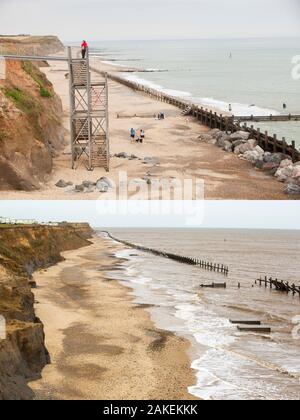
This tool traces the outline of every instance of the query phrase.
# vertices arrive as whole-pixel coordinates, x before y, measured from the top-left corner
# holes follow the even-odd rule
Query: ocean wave
[[[113,67],[127,68],[130,66],[122,64],[113,62],[111,61],[101,60],[102,63],[109,65]]]
[[[255,105],[250,105],[238,103],[232,103],[232,114],[235,115],[252,116],[250,115],[259,116],[279,115],[280,113],[277,111],[272,109],[262,108]],[[228,113],[230,103],[212,98],[199,98],[195,97],[193,100],[200,103],[199,104],[218,109],[222,111],[227,111]]]
[[[126,74],[122,74],[123,78],[124,78],[129,81],[144,85],[145,86],[154,89],[172,96],[182,97],[186,98],[187,97],[191,97],[191,93],[189,92],[182,91],[178,90],[169,89],[150,81],[139,77],[135,74],[129,74],[131,75]]]
[[[148,68],[144,70],[140,70],[140,72],[150,73],[159,72],[168,72],[168,70],[153,68]]]
[[[225,101],[220,100],[213,98],[203,97],[203,98],[192,96],[194,95],[190,92],[166,88],[160,85],[148,80],[141,78],[134,73],[129,75],[125,74],[121,75],[127,80],[144,85],[145,86],[159,91],[163,93],[185,99],[187,98],[191,101],[202,106],[206,106],[210,108],[218,109],[219,111],[223,111],[228,112],[230,103]],[[244,116],[256,116],[281,115],[277,110],[259,107],[260,106],[239,103],[235,103],[231,103],[232,109],[232,113],[237,116],[241,115]]]

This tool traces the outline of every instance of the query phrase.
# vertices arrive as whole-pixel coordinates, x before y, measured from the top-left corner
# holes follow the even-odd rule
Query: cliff
[[[0,53],[5,54],[34,55],[46,55],[58,53],[64,49],[64,47],[60,40],[55,36],[48,36],[12,35],[4,36],[6,35],[0,35]]]
[[[0,340],[0,400],[15,399],[29,400],[33,398],[33,393],[27,385],[28,381],[39,377],[44,366],[50,362],[48,353],[45,347],[43,326],[40,320],[36,318],[34,311],[34,296],[31,290],[35,285],[31,278],[32,273],[38,268],[45,268],[62,260],[61,252],[86,246],[90,244],[89,239],[93,232],[89,225],[81,224],[66,224],[58,227],[38,226],[22,226],[18,227],[0,226],[0,315],[5,318],[7,335],[5,340]]]
[[[20,190],[31,191],[39,188],[40,184],[46,181],[53,168],[53,159],[64,146],[64,131],[61,120],[63,111],[60,98],[55,93],[52,85],[41,71],[36,63],[6,60],[6,66],[5,79],[0,80],[0,190]],[[30,42],[34,42],[39,53],[60,49],[59,43],[57,39],[49,41],[48,37],[42,41],[37,42],[37,37],[30,37]],[[0,36],[0,52],[2,44],[8,45],[11,53],[15,51],[15,45],[9,37],[5,43]],[[25,47],[29,47],[23,40]]]

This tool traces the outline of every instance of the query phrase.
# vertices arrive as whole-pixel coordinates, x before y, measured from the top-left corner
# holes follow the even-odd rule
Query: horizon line
[[[281,36],[264,36],[242,37],[212,37],[190,38],[156,38],[134,39],[130,38],[126,39],[97,39],[91,40],[88,42],[130,42],[137,41],[141,42],[141,41],[145,42],[158,41],[207,41],[214,40],[218,41],[233,40],[256,40],[287,39],[300,39],[300,34],[292,36],[291,35]],[[81,42],[82,39],[72,40],[61,37],[61,40],[64,42]],[[60,36],[56,35],[29,35],[32,36],[56,36],[60,39]]]

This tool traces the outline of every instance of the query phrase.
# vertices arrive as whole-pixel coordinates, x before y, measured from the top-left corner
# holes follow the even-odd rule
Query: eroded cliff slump
[[[31,399],[35,396],[27,385],[28,381],[39,377],[44,366],[50,362],[49,356],[44,343],[44,334],[42,322],[36,318],[34,311],[34,296],[31,289],[35,286],[31,279],[31,275],[37,268],[45,268],[62,260],[60,252],[90,245],[89,239],[93,232],[89,225],[66,224],[58,227],[37,226],[19,227],[0,226],[0,315],[5,318],[7,326],[7,336],[5,340],[0,340],[0,400]]]
[[[63,110],[60,98],[55,93],[52,85],[40,70],[37,63],[6,60],[6,78],[0,81],[0,190],[20,190],[31,191],[39,188],[41,183],[45,182],[52,170],[54,158],[64,145],[64,131],[61,120]],[[28,48],[34,44],[39,53],[44,53],[60,49],[62,44],[57,40],[49,40],[47,36],[45,39],[41,38],[30,44],[28,39],[26,44]],[[7,41],[12,54],[16,48],[12,41]],[[0,49],[3,41],[0,36]]]

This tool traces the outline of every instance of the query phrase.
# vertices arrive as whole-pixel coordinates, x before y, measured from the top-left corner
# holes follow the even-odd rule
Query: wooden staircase
[[[88,52],[86,60],[78,59],[72,59],[69,52],[70,88],[71,118],[72,159],[72,167],[75,168],[79,163],[79,161],[83,161],[88,170],[93,170],[96,168],[103,168],[109,172],[109,162],[110,156],[109,152],[108,119],[108,97],[107,78],[103,81],[93,81],[91,77]]]

